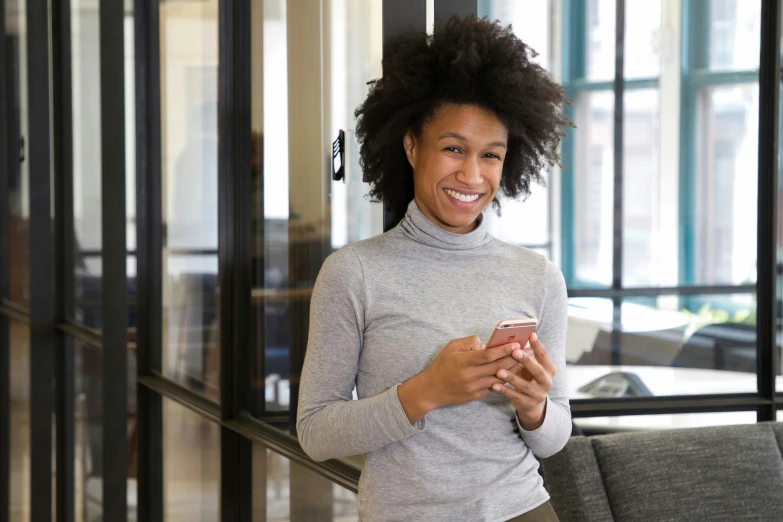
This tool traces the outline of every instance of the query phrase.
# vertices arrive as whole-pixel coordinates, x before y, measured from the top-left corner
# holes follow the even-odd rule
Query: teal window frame
[[[681,37],[681,65],[679,169],[678,285],[694,285],[694,252],[696,221],[695,210],[696,196],[697,126],[696,101],[699,89],[706,85],[727,85],[758,82],[758,69],[742,71],[713,71],[709,69],[710,16],[710,0],[682,0]],[[587,16],[587,0],[563,0],[562,61],[562,81],[567,97],[574,102],[585,91],[613,91],[613,81],[590,81],[586,79]],[[595,288],[596,284],[576,278],[574,263],[574,174],[579,167],[574,163],[575,129],[568,128],[561,148],[561,225],[560,236],[562,257],[561,268],[569,288]],[[659,77],[624,80],[624,91],[659,88]],[[573,120],[575,112],[572,106],[566,105],[564,113]]]

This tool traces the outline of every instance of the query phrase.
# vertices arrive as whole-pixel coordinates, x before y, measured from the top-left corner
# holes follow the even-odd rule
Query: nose
[[[480,165],[478,159],[469,157],[462,163],[461,169],[457,172],[456,177],[457,181],[469,187],[474,187],[482,184],[483,178]]]

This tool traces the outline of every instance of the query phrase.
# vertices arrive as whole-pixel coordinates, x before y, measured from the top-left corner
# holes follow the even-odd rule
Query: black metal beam
[[[660,287],[635,287],[615,289],[611,288],[592,288],[568,289],[568,297],[648,297],[668,295],[681,296],[706,295],[749,294],[756,293],[756,284],[742,284],[736,285],[696,286],[690,285],[686,286]]]
[[[65,322],[57,324],[57,330],[67,336],[93,349],[103,350],[103,338],[101,334],[94,330],[87,328],[80,324],[73,322]]]
[[[623,196],[624,176],[623,172],[624,144],[624,49],[625,27],[625,0],[615,0],[615,66],[613,86],[614,96],[614,106],[613,151],[614,155],[613,198],[613,233],[612,290],[623,289],[622,275],[623,269],[623,231],[624,213]],[[611,356],[612,364],[616,365],[620,364],[622,355],[620,334],[622,322],[622,299],[618,296],[613,296],[613,319]]]
[[[0,444],[0,505],[4,508],[0,510],[0,522],[9,522],[10,490],[10,402],[10,330],[8,317],[0,315],[0,440],[3,440]]]
[[[225,0],[219,4],[218,129],[218,217],[219,237],[218,251],[220,299],[220,380],[221,420],[231,420],[238,415],[250,386],[249,374],[244,363],[246,349],[250,344],[252,240],[252,165],[250,108],[251,104],[251,15],[250,0]],[[221,522],[250,522],[252,514],[252,447],[250,441],[224,426],[221,430]]]
[[[208,420],[232,431],[253,442],[259,443],[292,461],[328,478],[333,482],[354,492],[358,491],[358,482],[361,470],[356,466],[343,460],[332,460],[324,462],[315,462],[305,454],[295,436],[271,426],[267,423],[256,419],[246,412],[242,412],[235,420],[221,420],[220,406],[206,398],[175,383],[159,375],[149,375],[139,379],[140,389],[144,389],[153,394],[173,400]]]
[[[71,13],[68,3],[55,2],[51,4],[52,26],[52,41],[57,43],[52,48],[52,97],[54,173],[55,243],[55,316],[58,323],[65,322],[67,317],[72,317],[72,307],[74,300],[74,262],[73,249],[74,243],[72,121],[71,29]],[[75,515],[75,388],[73,343],[59,329],[56,338],[57,349],[55,362],[56,417],[56,515],[58,521],[73,522]]]
[[[426,0],[383,0],[382,11],[383,56],[387,57],[393,54],[404,38],[413,34],[426,32]],[[395,213],[388,204],[384,202],[383,231],[387,231],[395,227],[405,214]]]
[[[760,407],[768,407],[772,402],[761,398],[753,394],[725,394],[721,395],[703,395],[641,398],[631,399],[620,398],[614,399],[583,399],[570,401],[572,417],[616,416],[652,414],[673,414],[746,411],[753,411]]]
[[[7,300],[0,300],[0,315],[4,315],[15,321],[28,325],[30,324],[30,317],[29,310],[26,310],[17,304]]]
[[[208,420],[217,424],[221,424],[221,409],[219,405],[203,396],[188,389],[158,374],[151,374],[139,378],[138,382],[141,386],[138,388],[144,388],[158,395],[175,401]]]
[[[99,3],[100,48],[101,140],[102,276],[103,370],[102,374],[103,456],[103,519],[121,522],[127,519],[128,440],[127,435],[127,378],[128,299],[126,247],[125,107],[124,70],[124,7],[121,1],[107,2]]]
[[[8,178],[10,159],[7,146],[9,139],[7,122],[10,116],[7,84],[9,80],[5,30],[6,26],[6,11],[4,7],[0,11],[0,214],[0,442],[0,469],[0,507],[0,522],[8,522],[10,499],[10,366],[9,319],[2,314],[2,302],[9,294],[10,227]]]
[[[434,25],[436,30],[445,26],[449,19],[453,16],[464,16],[472,14],[478,16],[478,0],[434,0]]]
[[[162,233],[160,77],[160,50],[159,1],[135,0],[134,7],[136,141],[136,213],[137,235],[137,374],[139,378],[161,371],[162,315]],[[138,478],[138,519],[153,522],[163,522],[163,491],[162,400],[160,395],[143,386],[137,386]]]
[[[29,146],[30,276],[30,407],[30,485],[31,497],[30,522],[50,522],[52,514],[52,414],[55,410],[55,395],[53,385],[55,374],[56,335],[55,301],[54,233],[51,215],[52,192],[51,165],[50,86],[49,17],[48,2],[26,2]]]
[[[778,174],[779,105],[781,53],[781,0],[762,1],[759,84],[758,202],[757,277],[757,367],[758,389],[761,396],[772,401],[769,406],[759,410],[759,421],[775,420],[776,376],[780,367],[776,345],[776,307],[777,222]]]

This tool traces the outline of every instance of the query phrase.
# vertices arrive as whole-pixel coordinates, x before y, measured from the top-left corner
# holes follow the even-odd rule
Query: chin
[[[445,217],[442,221],[446,223],[453,228],[459,228],[466,227],[472,224],[477,220],[478,214],[474,215],[468,215],[462,214],[454,215],[453,213],[450,215]]]

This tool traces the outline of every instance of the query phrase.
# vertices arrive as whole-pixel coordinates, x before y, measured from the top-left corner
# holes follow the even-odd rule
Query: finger
[[[530,346],[540,364],[548,371],[550,375],[554,375],[556,372],[556,368],[548,353],[535,332],[530,336]]]
[[[455,351],[460,352],[468,352],[479,351],[483,350],[484,345],[483,344],[478,336],[469,336],[471,337],[462,338],[457,340]]]
[[[547,388],[547,390],[551,388],[551,376],[535,358],[530,357],[521,350],[515,350],[512,355],[522,363],[527,371],[532,375],[533,379]]]
[[[546,391],[543,390],[541,385],[535,381],[528,381],[518,376],[503,370],[498,370],[497,377],[507,383],[512,385],[519,393],[539,400],[542,396],[546,397]]]
[[[485,389],[489,391],[493,386],[493,385],[498,384],[502,386],[506,383],[494,375],[493,376],[485,377],[480,379],[476,381],[477,387],[481,389]]]
[[[509,356],[514,349],[519,349],[520,347],[519,343],[508,343],[510,344],[503,345],[489,349],[474,352],[469,354],[465,354],[468,364],[477,366],[494,362],[505,357]]]
[[[535,407],[542,401],[539,401],[514,389],[498,384],[492,385],[492,390],[509,398],[516,409],[524,411]]]

